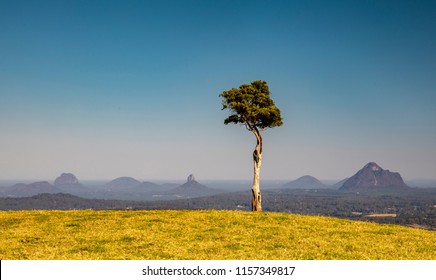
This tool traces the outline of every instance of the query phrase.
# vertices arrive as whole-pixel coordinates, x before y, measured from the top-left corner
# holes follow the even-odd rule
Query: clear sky
[[[264,151],[261,175],[264,179],[292,179],[309,174],[321,179],[341,179],[352,175],[368,162],[375,161],[383,168],[399,172],[406,178],[436,179],[436,1],[164,1],[40,1],[0,0],[0,179],[37,179],[52,180],[62,172],[72,172],[80,179],[111,179],[121,176],[131,176],[141,180],[182,179],[193,172],[198,179],[251,179],[253,170],[251,153],[255,145],[255,137],[242,126],[222,124],[229,112],[221,111],[220,92],[256,80],[267,80],[274,100],[284,119],[284,126],[264,131]]]

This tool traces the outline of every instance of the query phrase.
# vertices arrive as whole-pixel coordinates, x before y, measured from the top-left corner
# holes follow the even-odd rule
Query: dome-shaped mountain
[[[110,189],[128,189],[134,187],[136,187],[141,184],[141,182],[131,177],[120,177],[111,181],[106,184],[106,187]]]
[[[283,185],[283,188],[304,189],[318,189],[327,188],[328,186],[324,184],[314,177],[309,175],[307,175],[299,178],[293,181],[287,183]]]
[[[75,175],[71,173],[62,173],[60,176],[55,179],[54,184],[55,186],[70,185],[74,185],[79,184],[79,181]]]
[[[59,189],[64,193],[67,193],[77,195],[86,195],[89,191],[86,187],[82,185],[74,174],[70,173],[63,173],[58,177],[56,178],[54,182],[54,186]]]
[[[133,196],[137,194],[148,194],[155,193],[155,194],[163,192],[165,188],[157,184],[151,182],[145,181],[146,182],[141,182],[131,177],[120,177],[108,182],[105,186],[105,191],[108,191],[112,193],[121,193],[128,194]]]
[[[408,187],[404,182],[400,174],[396,172],[391,172],[387,170],[382,169],[380,166],[373,162],[367,164],[353,176],[346,180],[340,189],[341,190],[349,191],[350,190],[363,190],[379,188],[406,188]]]

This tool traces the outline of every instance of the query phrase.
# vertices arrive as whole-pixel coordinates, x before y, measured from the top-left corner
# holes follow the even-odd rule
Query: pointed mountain
[[[366,190],[380,188],[401,188],[403,189],[408,187],[404,182],[400,174],[396,172],[391,172],[387,170],[382,169],[380,166],[373,162],[367,164],[353,176],[345,181],[340,189],[344,191]]]
[[[187,179],[187,183],[192,182],[197,182],[194,176],[194,174],[190,174]]]
[[[298,189],[320,189],[327,188],[328,186],[324,184],[314,177],[309,175],[307,175],[299,178],[293,181],[287,183],[283,185],[283,188]]]
[[[209,188],[197,182],[193,174],[190,174],[187,179],[187,182],[169,191],[168,194],[176,195],[186,197],[194,197],[211,195],[216,194],[221,192],[220,190]]]

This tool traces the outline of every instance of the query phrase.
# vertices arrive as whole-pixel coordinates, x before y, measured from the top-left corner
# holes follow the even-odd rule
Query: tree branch
[[[244,123],[245,126],[247,130],[252,131],[253,131],[255,126],[252,126],[249,121],[245,115],[242,115],[241,118],[243,119]]]
[[[262,154],[263,144],[262,138],[260,133],[257,127],[255,125],[254,128],[253,132],[255,135],[257,140],[257,144],[259,147],[259,153]]]

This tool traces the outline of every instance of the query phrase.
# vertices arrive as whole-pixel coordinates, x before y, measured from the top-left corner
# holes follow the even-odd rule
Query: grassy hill
[[[436,259],[436,232],[391,225],[386,225],[315,216],[294,215],[278,213],[259,213],[209,210],[205,211],[181,211],[167,210],[145,211],[122,211],[110,210],[104,211],[83,210],[79,211],[0,211],[0,259],[239,259]]]

